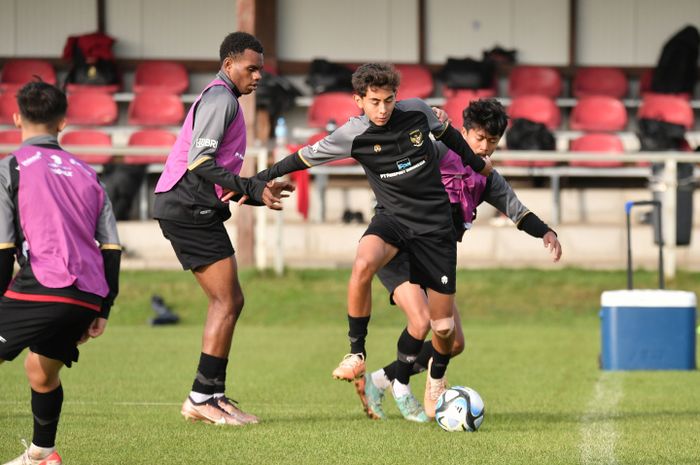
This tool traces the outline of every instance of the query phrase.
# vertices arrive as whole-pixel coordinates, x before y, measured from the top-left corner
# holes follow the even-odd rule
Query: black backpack
[[[656,119],[640,118],[638,121],[638,135],[641,151],[653,151],[680,150],[685,141],[685,127],[681,125],[670,123]]]
[[[516,118],[512,120],[512,125],[506,133],[506,144],[509,150],[555,150],[556,146],[554,135],[547,128],[544,124],[535,122],[524,118]]]
[[[274,121],[282,114],[294,106],[295,98],[301,95],[299,91],[287,78],[263,71],[262,76],[256,91],[256,107],[266,109],[269,113],[272,121]]]
[[[700,34],[695,26],[687,26],[671,37],[664,46],[657,64],[653,72],[651,90],[660,93],[688,93],[692,95],[697,77],[698,61],[700,46]]]
[[[348,68],[340,64],[330,62],[324,59],[315,59],[310,63],[309,74],[306,81],[311,88],[314,95],[326,92],[339,91],[352,92],[352,71]]]
[[[495,63],[492,61],[479,61],[468,58],[461,59],[453,58],[448,58],[446,64],[442,69],[439,76],[442,81],[448,88],[465,89],[475,89],[492,88],[495,74]]]

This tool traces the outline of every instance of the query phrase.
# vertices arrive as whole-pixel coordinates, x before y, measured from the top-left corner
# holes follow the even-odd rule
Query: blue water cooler
[[[630,212],[632,207],[640,205],[653,206],[657,211],[657,237],[662,238],[661,211],[661,203],[657,200],[651,201],[628,202],[625,206],[627,221],[627,290],[604,291],[601,296],[601,348],[600,365],[603,370],[692,370],[696,368],[696,297],[694,293],[676,290],[665,290],[663,263],[663,240],[659,240],[659,289],[645,290],[633,290],[633,269],[632,265]]]
[[[662,290],[617,290],[603,292],[601,298],[601,367],[605,370],[692,370],[696,368],[696,296],[693,292]]]

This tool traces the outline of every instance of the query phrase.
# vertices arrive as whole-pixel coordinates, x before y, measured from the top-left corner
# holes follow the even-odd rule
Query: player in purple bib
[[[293,190],[291,184],[284,182],[266,183],[255,178],[243,178],[239,176],[246,150],[246,126],[238,98],[254,91],[261,77],[263,62],[263,50],[259,41],[249,33],[235,32],[226,37],[220,47],[221,67],[215,78],[205,88],[190,108],[155,189],[154,216],[158,221],[164,235],[170,241],[183,269],[191,270],[209,300],[199,363],[192,388],[181,409],[182,416],[190,420],[216,424],[239,425],[258,422],[258,418],[239,409],[224,392],[228,361],[235,325],[243,306],[243,294],[238,277],[238,268],[231,243],[223,224],[230,216],[229,199],[280,211],[283,192]]]
[[[63,392],[59,373],[62,367],[78,361],[77,345],[104,333],[110,309],[117,294],[121,249],[111,204],[94,170],[58,145],[57,135],[66,124],[67,98],[58,88],[42,82],[31,82],[16,94],[20,113],[14,115],[14,122],[22,131],[22,146],[0,162],[0,294],[0,362],[12,360],[28,347],[25,369],[31,389],[31,406],[34,419],[33,440],[23,454],[9,464],[62,464],[61,458],[55,449],[55,440],[63,399]],[[12,277],[15,257],[20,270]]]

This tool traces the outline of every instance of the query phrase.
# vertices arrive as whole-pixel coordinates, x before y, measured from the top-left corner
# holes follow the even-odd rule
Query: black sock
[[[429,361],[433,354],[432,344],[431,340],[426,340],[423,344],[417,357],[412,367],[411,376],[416,374],[421,373],[427,369]]]
[[[370,318],[370,316],[364,317],[353,317],[348,315],[349,330],[348,335],[350,343],[350,352],[354,354],[361,353],[366,357],[365,343],[365,339]]]
[[[63,390],[61,384],[54,390],[47,393],[41,393],[31,390],[31,406],[34,419],[34,427],[32,443],[39,447],[49,448],[54,447],[57,428],[63,400]]]
[[[391,363],[383,368],[384,371],[386,376],[390,382],[394,382],[393,381],[396,377],[396,372],[397,362],[396,360]]]
[[[439,379],[444,377],[446,370],[450,360],[450,354],[440,354],[437,350],[433,348],[432,362],[430,374],[431,378],[435,379]]]
[[[223,361],[219,365],[216,377],[214,381],[215,384],[214,389],[214,393],[221,393],[225,394],[226,388],[226,375],[228,359],[219,359]]]
[[[397,345],[397,364],[395,367],[395,377],[401,384],[408,384],[413,365],[423,345],[423,341],[415,338],[409,334],[409,333],[406,327],[399,338]]]
[[[213,395],[216,391],[216,381],[221,365],[225,367],[227,360],[203,353],[201,353],[197,373],[192,387],[192,391],[207,395]]]
[[[433,350],[431,340],[423,341],[423,344],[417,357],[411,368],[409,376],[412,376],[423,372],[427,369],[428,363],[433,354]],[[394,361],[383,368],[386,376],[391,383],[396,377],[396,371],[397,361]]]

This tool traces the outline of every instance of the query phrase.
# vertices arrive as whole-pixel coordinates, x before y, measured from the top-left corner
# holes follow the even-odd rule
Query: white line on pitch
[[[586,412],[581,419],[581,439],[580,448],[581,465],[612,465],[617,464],[615,453],[615,445],[618,437],[618,433],[615,426],[615,419],[619,402],[623,395],[622,377],[621,373],[602,372],[595,385],[593,395],[586,407]]]

